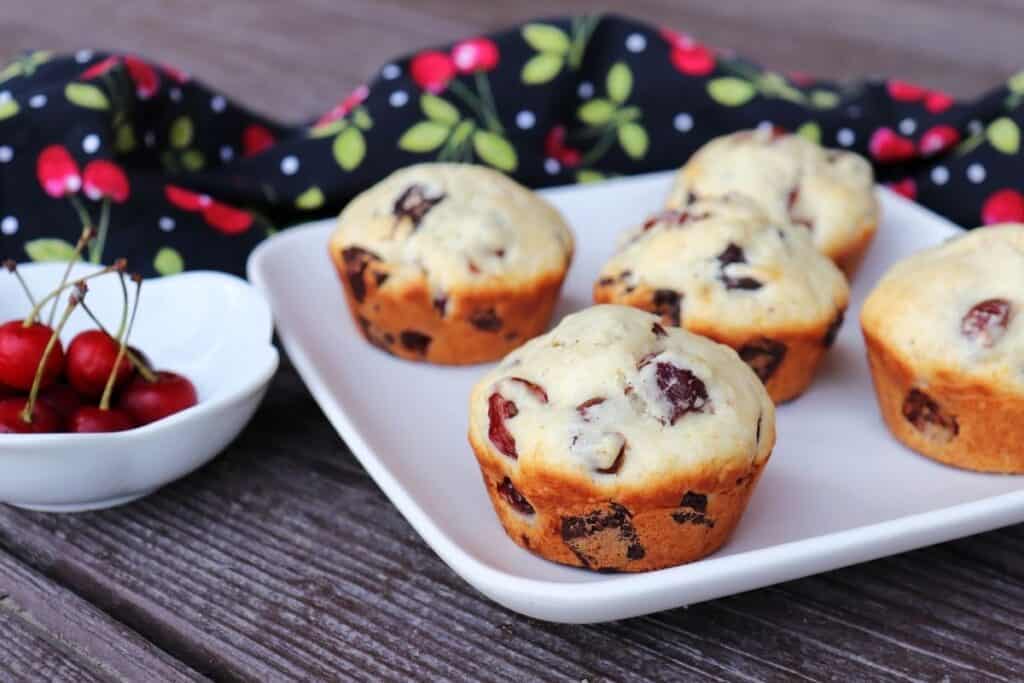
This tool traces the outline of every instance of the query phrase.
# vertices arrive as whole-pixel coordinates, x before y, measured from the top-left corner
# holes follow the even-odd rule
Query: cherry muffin
[[[893,266],[868,297],[861,312],[861,322],[876,393],[883,417],[892,434],[905,445],[928,457],[963,468],[991,472],[1024,473],[1024,224],[1005,224],[978,229],[939,246],[920,252]]]
[[[752,198],[776,221],[787,221],[809,230],[818,249],[830,258],[851,278],[875,234],[879,218],[879,209],[874,194],[872,168],[866,160],[854,153],[824,148],[799,135],[781,134],[769,128],[738,132],[712,140],[695,153],[679,171],[668,202],[670,208],[683,210],[698,197],[740,194]]]
[[[340,276],[351,313],[364,337],[371,343],[401,358],[444,364],[470,364],[498,359],[526,340],[545,331],[573,254],[573,236],[559,212],[543,199],[497,171],[474,165],[430,163],[400,169],[354,199],[343,211],[329,245],[330,255]]]
[[[684,210],[667,210],[626,233],[619,250],[604,266],[594,287],[594,302],[628,304],[660,315],[662,326],[679,326],[733,347],[764,383],[773,401],[780,402],[795,398],[811,384],[817,367],[837,335],[850,293],[844,276],[830,260],[815,249],[806,230],[785,222],[775,223],[752,202],[736,195],[719,199],[697,199]]]
[[[713,552],[727,540],[740,518],[775,444],[775,412],[763,385],[732,349],[678,328],[664,327],[657,316],[628,307],[604,304],[566,317],[554,330],[525,344],[479,381],[471,394],[469,438],[497,515],[512,541],[552,561],[596,570],[645,571],[690,562]]]

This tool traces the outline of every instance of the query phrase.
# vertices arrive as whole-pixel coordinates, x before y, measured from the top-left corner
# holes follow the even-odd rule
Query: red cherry
[[[213,200],[208,207],[203,209],[203,216],[207,223],[224,234],[235,235],[243,233],[250,229],[253,223],[253,217],[251,213]]]
[[[129,416],[121,410],[115,409],[104,409],[93,406],[83,406],[76,411],[68,422],[68,431],[74,433],[103,433],[125,431],[134,428],[134,424]]]
[[[45,192],[51,197],[58,198],[77,192],[81,186],[81,179],[77,165],[66,148],[60,145],[50,145],[43,149],[37,159],[37,177]]]
[[[82,80],[91,80],[100,76],[106,73],[116,66],[120,61],[118,57],[114,56],[110,56],[94,64],[84,71],[79,77]]]
[[[139,425],[149,424],[197,404],[198,398],[194,385],[185,377],[172,372],[162,371],[157,373],[157,381],[149,382],[140,376],[136,376],[123,391],[117,407],[123,411]]]
[[[17,390],[26,391],[31,389],[37,369],[53,332],[52,327],[36,322],[25,328],[22,320],[13,320],[0,326],[0,383]],[[42,376],[41,387],[51,386],[63,370],[64,364],[64,351],[58,339],[47,361]]]
[[[101,330],[88,330],[77,335],[69,345],[66,353],[65,374],[71,386],[83,397],[97,399],[101,396],[114,366],[119,350],[118,342]],[[129,381],[135,370],[128,358],[122,358],[115,383],[115,390]]]
[[[38,401],[45,404],[54,410],[65,424],[82,404],[81,399],[72,387],[67,384],[57,383],[40,392]]]
[[[953,98],[946,93],[939,91],[932,91],[926,96],[924,104],[925,108],[931,113],[936,114],[944,112],[952,106],[955,102]]]
[[[562,125],[557,125],[552,128],[545,137],[544,144],[545,155],[557,159],[564,149],[564,143],[566,135],[566,127]]]
[[[159,86],[159,79],[155,69],[145,62],[138,58],[133,56],[124,56],[124,62],[130,76],[135,85],[137,96],[141,99],[147,99],[156,93]]]
[[[895,100],[905,102],[913,102],[923,99],[928,93],[927,89],[917,85],[904,81],[896,79],[891,79],[886,84],[890,97]]]
[[[917,187],[914,179],[909,177],[888,184],[889,189],[911,200],[915,200],[917,193]]]
[[[436,94],[443,91],[456,73],[456,66],[449,55],[436,51],[426,51],[418,54],[411,60],[410,67],[411,76],[421,89]]]
[[[198,211],[209,206],[213,200],[207,195],[191,191],[174,185],[169,184],[164,187],[165,198],[173,205],[180,209],[188,211]]]
[[[276,141],[274,134],[265,126],[258,124],[250,124],[242,131],[242,139],[243,155],[247,157],[256,155],[266,150],[274,145]]]
[[[561,165],[568,168],[574,168],[580,165],[582,158],[580,151],[572,148],[565,148],[557,158]]]
[[[53,433],[61,431],[61,421],[56,412],[46,404],[39,403],[35,404],[31,421],[26,423],[21,417],[28,400],[27,398],[11,398],[0,401],[0,433],[27,434]]]
[[[350,113],[353,109],[361,104],[367,97],[369,93],[368,87],[364,84],[359,86],[349,94],[346,98],[317,120],[314,126],[322,126],[342,118]]]
[[[997,191],[988,196],[983,203],[981,211],[982,224],[987,225],[1008,222],[1024,222],[1024,194],[1012,189],[1006,188]]]
[[[925,132],[918,141],[918,148],[921,155],[927,157],[937,154],[956,144],[960,139],[960,134],[956,129],[949,125],[941,124],[932,127]]]
[[[491,39],[479,37],[455,43],[451,51],[451,56],[455,66],[459,73],[466,74],[491,71],[497,66],[500,57],[498,47]]]
[[[874,158],[883,163],[893,163],[907,160],[915,157],[916,153],[914,143],[908,139],[899,135],[889,127],[883,127],[876,130],[872,135],[869,142],[869,151]]]
[[[673,66],[682,73],[692,76],[705,76],[711,73],[715,67],[715,57],[705,46],[697,45],[688,49],[676,48],[672,49],[670,56]]]
[[[83,190],[87,197],[93,200],[109,198],[118,203],[122,203],[128,199],[130,190],[128,180],[122,169],[115,163],[105,160],[95,160],[86,165],[83,172]]]

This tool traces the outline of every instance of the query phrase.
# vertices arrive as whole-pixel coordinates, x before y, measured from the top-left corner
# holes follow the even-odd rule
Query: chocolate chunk
[[[561,521],[561,534],[564,542],[585,567],[598,569],[598,555],[607,556],[610,549],[622,559],[602,568],[613,569],[624,564],[628,561],[640,559],[646,555],[632,523],[630,510],[619,504],[610,501],[606,508],[594,510],[586,515],[574,517],[563,517]]]
[[[981,302],[972,307],[963,317],[961,323],[961,333],[969,340],[974,341],[984,347],[991,347],[1000,339],[1007,329],[1011,314],[1011,306],[1008,300],[1002,299],[990,299]]]
[[[739,355],[754,371],[763,383],[767,383],[783,362],[787,349],[786,344],[767,338],[762,338],[746,344],[739,351]]]
[[[657,385],[672,407],[669,423],[673,425],[681,417],[691,412],[704,412],[706,407],[710,404],[705,384],[690,371],[666,362],[657,362],[655,368]]]
[[[400,333],[399,338],[402,345],[405,349],[425,355],[431,342],[431,337],[423,333],[413,330],[405,330]]]
[[[652,326],[652,333],[657,337],[663,337],[667,336],[667,332],[658,322],[654,322]]]
[[[680,507],[687,507],[704,514],[707,510],[707,495],[691,491],[687,491],[683,496],[680,503]]]
[[[602,404],[607,400],[603,397],[594,397],[579,404],[576,408],[577,413],[582,417],[583,421],[588,422],[590,421],[591,417],[588,412],[590,408]]]
[[[374,253],[361,247],[354,246],[346,248],[342,252],[342,258],[345,272],[353,297],[357,302],[362,303],[366,294],[366,287],[364,275],[368,266],[372,262],[380,262],[380,257]]]
[[[830,324],[823,339],[823,343],[826,348],[832,347],[837,337],[839,331],[844,320],[845,310],[840,310]]]
[[[363,331],[365,338],[373,345],[391,354],[390,346],[394,344],[394,336],[389,333],[382,333],[374,327],[368,319],[362,316],[358,316],[358,322]]]
[[[499,494],[505,501],[520,513],[526,515],[531,515],[535,513],[535,509],[529,502],[515,487],[512,483],[509,477],[506,476],[496,487]],[[528,540],[524,537],[524,541],[529,545]]]
[[[605,468],[596,468],[596,471],[603,474],[614,474],[618,472],[623,463],[627,447],[627,443],[623,437],[623,443],[615,459],[612,464]]]
[[[671,516],[674,521],[679,524],[691,523],[697,525],[702,525],[712,529],[716,522],[702,513],[687,509],[688,510],[680,510],[672,513]]]
[[[682,296],[678,291],[667,289],[659,289],[654,291],[652,299],[652,303],[655,313],[661,316],[664,324],[675,326],[679,326],[681,319],[681,306]]]
[[[428,197],[424,186],[420,184],[412,184],[394,201],[393,214],[400,219],[407,218],[411,221],[414,229],[418,228],[425,215],[437,204],[447,196],[443,193],[435,197]]]
[[[548,403],[548,397],[545,390],[540,386],[528,380],[518,377],[511,377],[506,381],[522,384],[537,400],[543,404]]]
[[[443,317],[445,316],[448,299],[445,295],[438,295],[432,300],[432,304],[435,310]]]
[[[739,246],[734,243],[729,243],[723,252],[717,257],[720,264],[721,273],[719,278],[728,290],[738,289],[743,290],[756,290],[762,287],[763,283],[756,279],[751,277],[735,277],[731,276],[725,272],[726,267],[732,264],[747,264],[744,250]]]
[[[902,414],[913,426],[927,438],[945,442],[950,441],[956,437],[959,431],[958,422],[955,416],[945,413],[936,401],[919,389],[912,389],[908,394],[902,406]]]
[[[763,415],[759,414],[756,426],[755,439],[756,444],[760,443],[761,430],[762,424]]]
[[[740,246],[730,242],[720,255],[716,258],[723,267],[734,263],[747,264],[744,250]]]
[[[470,318],[470,323],[479,330],[489,332],[496,332],[500,330],[502,326],[502,321],[497,315],[494,309],[490,308],[482,311],[475,312]]]
[[[598,286],[607,286],[612,284],[615,280],[610,277],[603,277],[598,280]]]
[[[747,276],[736,278],[723,273],[720,279],[727,290],[741,290],[752,291],[760,289],[763,285],[762,282],[754,278]]]
[[[496,392],[489,397],[488,410],[489,425],[488,432],[489,439],[499,452],[514,459],[518,457],[514,438],[505,425],[505,421],[518,415],[518,410],[515,403],[506,399],[500,394]]]
[[[386,282],[389,277],[389,273],[382,271],[374,271],[373,274],[377,288],[381,287]]]

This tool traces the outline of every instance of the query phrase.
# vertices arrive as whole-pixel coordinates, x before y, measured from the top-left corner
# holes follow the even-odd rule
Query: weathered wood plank
[[[206,680],[123,625],[114,621],[78,596],[52,582],[5,553],[0,552],[0,680],[148,681],[177,682]]]

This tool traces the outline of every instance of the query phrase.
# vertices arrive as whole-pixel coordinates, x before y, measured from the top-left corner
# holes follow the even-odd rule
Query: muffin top
[[[516,463],[521,477],[559,476],[611,496],[689,477],[715,478],[745,473],[768,458],[775,440],[775,410],[761,382],[732,349],[678,328],[664,328],[655,315],[624,306],[602,304],[565,317],[557,327],[516,350],[477,383],[471,396],[470,429],[476,443],[489,445],[493,456]]]
[[[1024,391],[1024,224],[1001,224],[977,229],[935,247],[919,252],[896,264],[883,277],[865,302],[860,316],[864,330],[920,372],[919,379],[925,381],[936,378],[940,373]]]
[[[619,251],[604,265],[597,286],[608,286],[627,294],[639,288],[650,289],[656,309],[666,314],[665,321],[697,330],[712,329],[722,334],[744,335],[754,329],[765,334],[778,330],[790,332],[818,329],[834,320],[838,311],[846,307],[849,294],[846,278],[830,260],[815,249],[806,230],[785,222],[774,222],[752,202],[738,196],[715,199],[701,199],[680,210],[669,210],[656,215],[624,234]]]
[[[873,232],[878,220],[878,209],[873,190],[873,172],[868,162],[857,154],[822,147],[798,135],[778,134],[768,128],[738,132],[712,140],[695,153],[678,173],[668,203],[671,208],[685,207],[693,197],[720,196],[735,193],[751,197],[776,221],[788,221],[811,230],[815,247],[833,257],[851,244]]]
[[[485,167],[463,164],[425,163],[398,170],[352,200],[340,215],[330,248],[338,250],[357,248],[368,252],[388,265],[390,285],[426,278],[434,290],[448,291],[453,289],[523,284],[545,274],[562,272],[571,258],[574,243],[571,232],[558,211],[546,201],[503,174]]]

